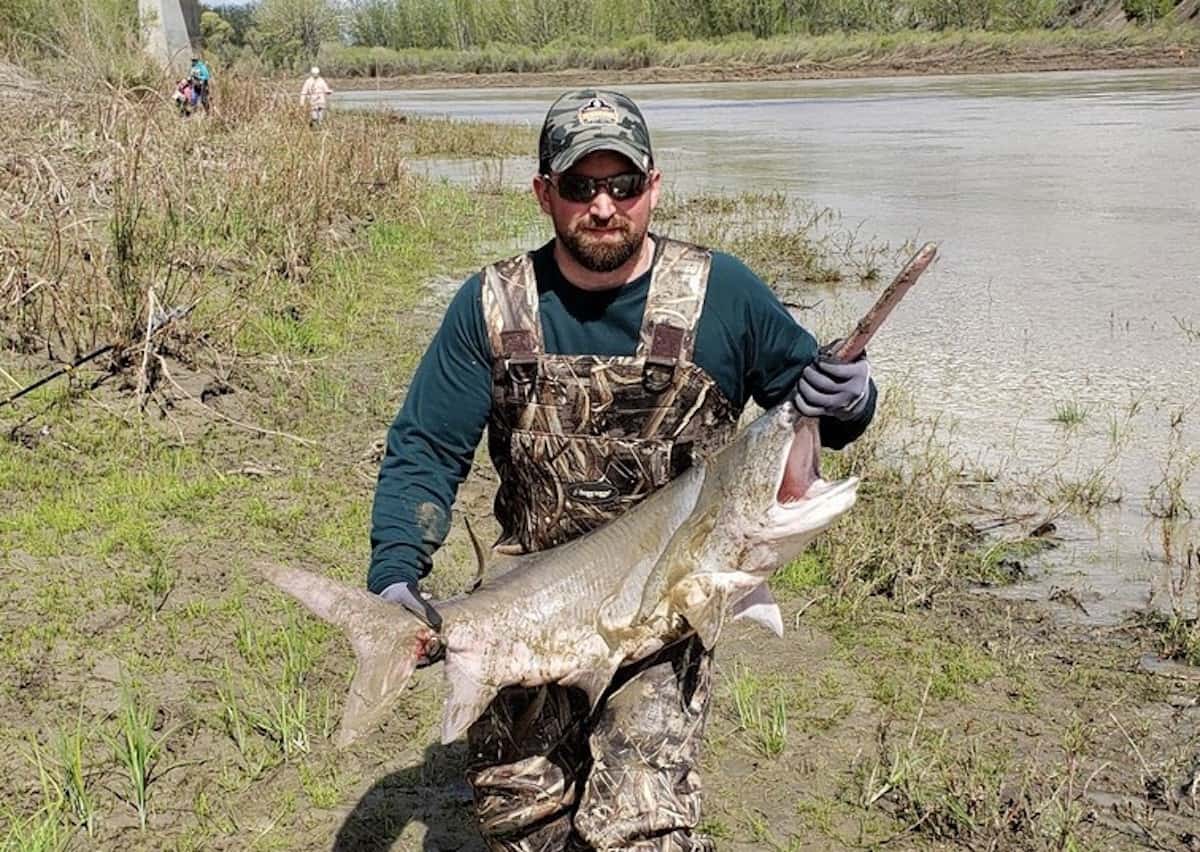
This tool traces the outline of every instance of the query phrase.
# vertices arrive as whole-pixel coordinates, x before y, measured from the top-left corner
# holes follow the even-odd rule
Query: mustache
[[[615,213],[611,216],[603,219],[590,214],[580,226],[595,228],[599,227],[610,228],[618,228],[628,233],[632,226],[632,221],[628,218],[618,213]]]

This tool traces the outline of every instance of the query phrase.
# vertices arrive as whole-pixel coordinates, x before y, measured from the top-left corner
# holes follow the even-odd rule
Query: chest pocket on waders
[[[544,352],[532,260],[524,255],[483,270],[483,306],[493,352],[493,401],[489,424],[489,447],[500,481],[494,509],[504,531],[499,544],[509,552],[530,552],[566,542],[618,516],[691,466],[697,455],[724,443],[733,431],[738,414],[711,377],[690,360],[711,261],[707,250],[659,238],[637,349],[633,356],[557,355]]]

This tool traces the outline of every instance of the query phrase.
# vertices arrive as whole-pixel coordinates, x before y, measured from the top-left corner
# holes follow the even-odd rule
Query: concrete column
[[[182,72],[189,68],[193,37],[198,40],[199,32],[193,32],[195,15],[185,15],[184,5],[189,6],[188,12],[194,12],[194,0],[139,0],[139,16],[144,33],[147,52],[160,63],[176,72]]]

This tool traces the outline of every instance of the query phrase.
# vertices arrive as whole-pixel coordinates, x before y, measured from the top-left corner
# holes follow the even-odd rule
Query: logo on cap
[[[580,124],[617,124],[619,120],[618,112],[615,107],[599,97],[594,97],[578,109],[576,116]]]

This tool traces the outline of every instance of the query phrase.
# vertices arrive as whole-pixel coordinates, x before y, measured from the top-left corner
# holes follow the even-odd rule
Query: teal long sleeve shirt
[[[466,478],[488,420],[491,402],[491,349],[481,305],[481,280],[478,274],[469,277],[452,299],[440,327],[417,368],[401,410],[389,431],[374,498],[368,588],[377,594],[393,583],[415,581],[429,573],[433,554],[449,532],[450,511],[461,482]],[[792,393],[803,368],[816,358],[818,346],[812,335],[794,320],[767,285],[734,256],[715,251],[704,304],[698,323],[693,361],[713,378],[727,398],[740,409],[750,398],[765,408],[779,404]],[[548,354],[630,356],[636,350],[650,278],[650,272],[617,289],[597,292],[578,289],[564,278],[553,259],[553,241],[534,252],[543,338]],[[837,450],[860,436],[874,415],[876,389],[871,385],[869,404],[861,417],[853,421],[821,420],[822,444]]]

